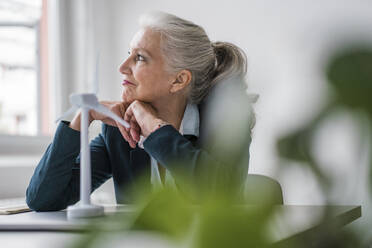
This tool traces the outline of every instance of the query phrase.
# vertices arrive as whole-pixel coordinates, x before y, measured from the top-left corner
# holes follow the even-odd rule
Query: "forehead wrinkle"
[[[135,35],[130,43],[130,49],[135,50],[142,50],[150,54],[152,53],[149,51],[155,52],[156,50],[160,50],[158,52],[162,53],[161,49],[160,40],[161,42],[160,36],[158,32],[155,32],[150,29],[142,29]]]
[[[131,50],[136,52],[137,51],[143,51],[149,55],[151,55],[151,52],[148,50],[144,48],[140,47],[134,48],[132,47],[130,48]]]

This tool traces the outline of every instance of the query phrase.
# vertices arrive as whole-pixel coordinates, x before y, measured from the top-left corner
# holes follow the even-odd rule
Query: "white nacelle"
[[[71,94],[70,97],[70,101],[73,106],[83,107],[87,107],[92,108],[90,107],[95,106],[99,105],[98,99],[97,98],[95,94],[92,94],[86,93],[84,94]]]
[[[90,109],[94,110],[107,116],[120,123],[127,128],[131,128],[130,127],[129,123],[128,123],[118,116],[112,112],[107,108],[98,102],[98,100],[95,94],[90,93],[87,93],[83,94],[71,94],[70,97],[70,101],[73,107],[58,119],[57,121],[61,119],[65,116],[75,111],[79,108],[83,108]]]

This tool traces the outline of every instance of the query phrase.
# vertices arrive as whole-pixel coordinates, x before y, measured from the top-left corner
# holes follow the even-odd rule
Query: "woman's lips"
[[[123,80],[122,84],[123,86],[126,85],[135,85],[133,83],[127,80]]]

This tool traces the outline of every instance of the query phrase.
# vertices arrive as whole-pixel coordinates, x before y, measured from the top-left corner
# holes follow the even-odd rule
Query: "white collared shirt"
[[[180,127],[179,132],[183,135],[191,135],[199,137],[199,124],[200,126],[199,111],[197,105],[195,104],[188,103],[186,107]],[[154,189],[158,189],[163,187],[163,183],[162,183],[157,162],[156,159],[151,156],[151,184],[153,185]],[[175,183],[170,171],[166,170],[165,179],[165,184],[172,187],[175,187]],[[138,144],[140,148],[143,148],[144,139],[142,137]]]

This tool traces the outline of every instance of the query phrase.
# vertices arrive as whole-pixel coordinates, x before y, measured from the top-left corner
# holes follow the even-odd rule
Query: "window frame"
[[[39,154],[43,152],[51,140],[51,134],[50,125],[51,121],[50,106],[56,104],[51,102],[53,92],[50,89],[48,82],[50,82],[48,64],[49,56],[48,49],[49,40],[48,31],[48,20],[49,8],[47,0],[42,0],[42,7],[40,19],[34,22],[1,22],[0,27],[22,27],[35,29],[36,37],[35,41],[36,47],[35,46],[36,59],[35,63],[36,73],[36,81],[37,92],[36,96],[37,120],[37,132],[35,136],[0,134],[0,156],[3,155],[9,156]]]

